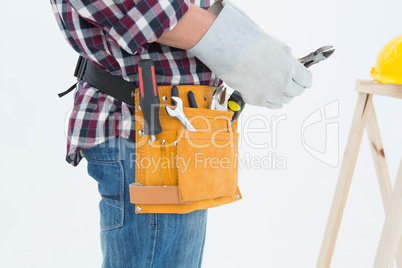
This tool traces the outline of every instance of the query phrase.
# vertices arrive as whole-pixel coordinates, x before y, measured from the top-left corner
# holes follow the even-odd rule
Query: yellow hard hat
[[[376,67],[371,69],[371,76],[376,80],[382,83],[389,84],[402,84],[402,34],[389,42],[383,47],[378,56],[376,64]]]

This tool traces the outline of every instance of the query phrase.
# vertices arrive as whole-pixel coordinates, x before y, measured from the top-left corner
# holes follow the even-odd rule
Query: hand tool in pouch
[[[171,89],[171,97],[179,97],[179,94],[177,86],[173,86]],[[171,105],[174,106],[177,104],[175,102],[172,98],[171,100]]]
[[[335,49],[331,49],[334,47],[332,46],[325,46],[320,48],[315,51],[304,57],[299,59],[299,62],[305,66],[307,68],[324,60],[328,58],[334,53]]]
[[[144,121],[144,135],[150,135],[152,141],[156,141],[155,135],[161,134],[162,130],[159,118],[159,109],[160,103],[158,91],[156,81],[154,64],[152,60],[148,59],[144,59],[139,61],[138,65],[139,81],[139,97],[140,107],[143,113]]]
[[[189,104],[191,108],[198,108],[198,106],[195,99],[194,93],[191,91],[189,91],[187,95],[188,97]]]
[[[166,106],[165,108],[167,112],[170,116],[178,118],[183,125],[190,131],[196,131],[196,130],[186,116],[183,111],[183,105],[182,100],[178,97],[173,96],[172,99],[173,100],[176,102],[176,108],[174,109],[169,108],[171,107]]]
[[[228,109],[233,111],[234,113],[234,114],[230,122],[230,125],[234,123],[237,119],[244,108],[245,107],[245,103],[241,96],[240,92],[236,91],[234,91],[232,95],[230,97],[228,101]]]
[[[215,89],[215,90],[213,94],[211,103],[210,108],[210,109],[215,110],[227,111],[228,107],[228,100],[230,96],[233,91],[234,90],[230,89],[224,85],[222,85]]]

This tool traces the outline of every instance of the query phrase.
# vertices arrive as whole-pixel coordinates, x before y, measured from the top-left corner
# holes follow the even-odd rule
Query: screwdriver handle
[[[179,97],[179,94],[178,87],[174,85],[171,89],[171,97]],[[172,99],[171,100],[171,105],[174,106],[176,105],[175,101]]]
[[[191,108],[198,108],[198,106],[195,99],[194,93],[192,91],[188,91],[188,98],[189,104]]]
[[[153,136],[161,133],[162,131],[159,118],[159,109],[160,103],[155,74],[155,69],[153,61],[149,59],[141,59],[138,64],[139,82],[139,86],[140,106],[143,113],[144,121],[144,134]]]

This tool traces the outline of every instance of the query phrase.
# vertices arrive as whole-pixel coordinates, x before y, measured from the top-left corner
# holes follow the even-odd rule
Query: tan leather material
[[[179,196],[179,191],[178,186],[147,186],[145,187],[141,186],[137,186],[131,183],[130,188],[130,199],[131,203],[137,203],[141,202],[143,204],[189,204],[192,202],[181,202]]]
[[[177,150],[177,154],[182,159],[184,163],[178,166],[178,171],[180,198],[181,201],[195,201],[233,195],[237,189],[237,175],[238,165],[236,156],[237,152],[238,133],[229,132],[195,133],[186,131],[184,137],[178,141]]]
[[[233,111],[209,110],[214,87],[184,85],[179,87],[179,97],[183,100],[184,112],[196,130],[195,132],[188,131],[177,118],[170,117],[164,108],[171,105],[171,86],[162,86],[158,87],[161,105],[159,111],[162,133],[156,136],[156,141],[150,142],[150,136],[140,134],[144,124],[142,113],[139,107],[138,88],[135,93],[136,155],[136,176],[135,181],[143,186],[136,189],[130,188],[130,198],[136,205],[136,213],[187,213],[195,210],[215,207],[242,199],[237,185],[238,163],[238,144],[237,121],[229,127]],[[139,197],[148,191],[140,188],[154,188],[152,194],[159,190],[173,193],[173,187],[169,190],[163,189],[168,187],[149,187],[152,186],[177,186],[177,202],[192,202],[188,204],[169,203],[175,198],[169,197],[159,205],[147,197]],[[187,93],[192,90],[199,108],[189,108]]]

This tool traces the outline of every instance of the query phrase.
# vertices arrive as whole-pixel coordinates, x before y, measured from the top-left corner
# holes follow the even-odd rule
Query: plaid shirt
[[[208,68],[192,55],[183,50],[159,44],[154,42],[164,33],[172,29],[188,10],[191,2],[207,10],[214,0],[103,0],[51,0],[52,7],[59,27],[65,38],[74,50],[100,68],[133,83],[137,84],[138,78],[136,65],[140,59],[153,59],[155,66],[156,77],[158,85],[168,85],[191,84],[216,86],[221,82]],[[134,108],[112,97],[101,92],[84,81],[77,83],[74,99],[74,106],[69,120],[66,161],[76,167],[82,158],[80,151],[119,136],[129,139],[135,140]]]

